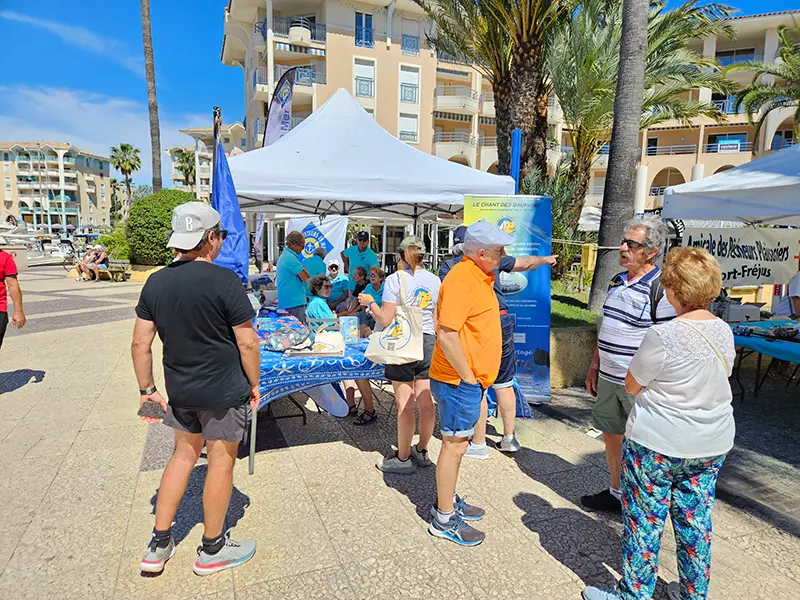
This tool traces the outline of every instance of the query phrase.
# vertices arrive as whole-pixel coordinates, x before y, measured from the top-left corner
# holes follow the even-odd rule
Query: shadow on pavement
[[[13,392],[31,383],[41,383],[44,379],[46,372],[41,370],[24,369],[20,369],[15,371],[0,373],[0,394]]]
[[[183,541],[195,526],[203,523],[203,489],[207,472],[207,465],[199,465],[193,470],[188,483],[186,491],[179,505],[172,530],[176,543]],[[234,485],[224,526],[225,530],[235,527],[239,520],[244,517],[245,511],[250,504],[250,498],[241,492]],[[154,516],[158,495],[157,490],[150,500],[152,507],[152,513]]]

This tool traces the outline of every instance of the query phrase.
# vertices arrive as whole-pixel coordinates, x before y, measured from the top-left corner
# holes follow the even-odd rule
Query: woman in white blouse
[[[693,600],[707,598],[710,572],[711,518],[718,472],[733,445],[735,429],[729,380],[735,357],[735,347],[730,327],[705,309],[722,288],[719,263],[704,249],[683,247],[673,249],[666,258],[661,278],[667,298],[677,312],[678,318],[651,328],[631,363],[626,379],[626,390],[637,397],[627,423],[622,466],[623,519],[622,554],[622,579],[614,592],[588,587],[583,592],[584,600],[606,600],[650,598],[655,588],[661,539],[667,515],[671,517],[675,531],[680,582],[667,587],[671,600]]]

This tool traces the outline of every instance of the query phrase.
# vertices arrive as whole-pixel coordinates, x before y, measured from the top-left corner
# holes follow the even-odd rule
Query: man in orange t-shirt
[[[475,426],[479,419],[481,402],[485,391],[496,379],[500,365],[502,349],[502,335],[498,302],[493,289],[494,277],[492,271],[498,268],[504,247],[515,243],[515,238],[483,219],[467,227],[463,246],[465,258],[451,269],[441,285],[437,307],[438,337],[430,369],[431,391],[437,403],[442,437],[442,446],[436,469],[437,503],[431,509],[432,519],[429,530],[432,535],[453,541],[463,546],[473,546],[481,543],[486,536],[465,522],[481,520],[485,513],[483,509],[468,505],[455,494],[460,464]]]

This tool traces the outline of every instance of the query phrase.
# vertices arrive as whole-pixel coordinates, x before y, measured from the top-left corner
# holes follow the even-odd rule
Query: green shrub
[[[130,260],[130,247],[126,235],[124,222],[120,222],[107,234],[100,237],[98,243],[107,249],[109,256],[114,259],[126,260]]]
[[[126,224],[126,235],[130,250],[130,260],[136,264],[147,265],[165,265],[173,259],[173,251],[166,247],[167,240],[166,233],[171,227],[173,209],[178,205],[196,200],[191,193],[181,191],[165,189],[148,196],[134,200]]]

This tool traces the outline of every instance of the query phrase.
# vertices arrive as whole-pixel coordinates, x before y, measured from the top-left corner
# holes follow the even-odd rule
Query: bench
[[[131,269],[129,260],[110,259],[107,271],[100,271],[101,276],[105,273],[107,273],[110,280],[115,281],[127,281],[130,277]]]

